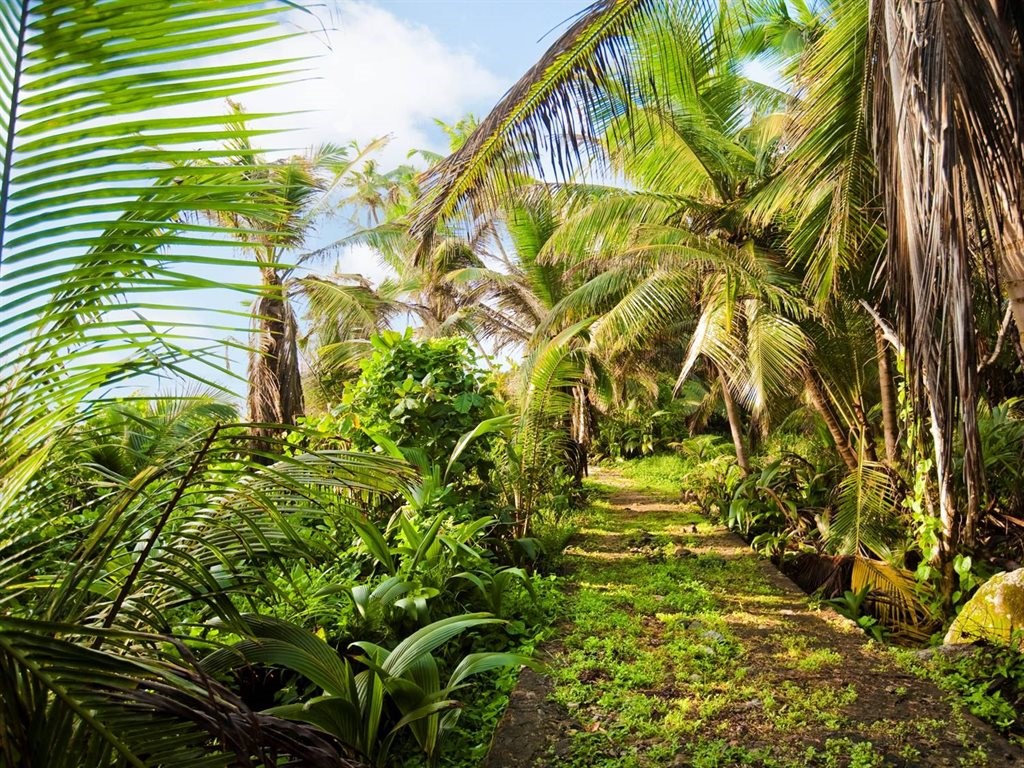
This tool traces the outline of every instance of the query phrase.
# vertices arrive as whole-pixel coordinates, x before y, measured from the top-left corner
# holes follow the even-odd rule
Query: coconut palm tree
[[[756,206],[775,215],[785,209],[793,220],[791,245],[807,266],[806,277],[821,302],[836,296],[842,273],[846,290],[875,306],[877,344],[887,459],[897,459],[895,411],[886,337],[905,358],[917,422],[929,433],[935,457],[939,513],[943,531],[934,549],[934,559],[947,573],[947,596],[952,582],[951,559],[960,547],[972,545],[984,480],[975,420],[984,334],[1000,327],[985,320],[1004,313],[979,305],[1006,291],[1008,318],[1016,313],[1014,251],[1020,219],[1019,172],[1021,137],[1016,108],[1021,94],[1020,13],[1008,4],[935,3],[926,7],[900,2],[839,2],[831,2],[816,40],[791,61],[806,85],[795,111],[787,166]],[[965,497],[958,501],[952,471],[954,442],[961,444]],[[871,274],[879,254],[884,254],[885,292],[871,289]],[[1000,348],[1005,326],[994,346]]]
[[[245,131],[245,112],[239,104],[231,102],[229,107],[240,128],[240,136],[229,144],[232,154],[223,165],[227,171],[238,169],[247,181],[260,180],[261,186],[253,192],[254,214],[212,210],[208,215],[231,230],[255,260],[261,275],[262,289],[252,309],[253,336],[248,367],[248,415],[258,450],[269,450],[269,443],[258,439],[272,437],[280,428],[271,425],[294,425],[304,413],[304,397],[299,359],[299,329],[289,296],[294,286],[291,279],[297,266],[311,257],[303,248],[322,218],[338,204],[342,186],[352,183],[350,173],[385,142],[379,139],[361,148],[354,143],[345,147],[329,144],[318,146],[305,154],[268,162],[253,146]]]
[[[554,193],[562,207],[559,217],[550,215],[550,196],[533,195],[533,208],[548,200],[548,229],[531,264],[563,281],[540,327],[553,328],[591,314],[604,314],[594,328],[593,347],[608,353],[645,345],[650,337],[680,323],[692,337],[680,381],[684,381],[700,357],[714,362],[710,373],[719,382],[741,466],[748,466],[737,400],[762,418],[770,401],[801,378],[808,345],[802,329],[779,308],[800,311],[778,255],[769,255],[778,234],[749,228],[741,214],[745,190],[761,184],[772,167],[777,135],[772,114],[785,96],[746,80],[729,61],[733,31],[725,26],[702,31],[680,22],[664,33],[692,43],[691,48],[670,49],[656,33],[640,41],[652,55],[661,55],[678,77],[665,83],[660,102],[636,107],[637,115],[610,121],[600,142],[613,173],[628,180],[630,188],[559,184]],[[520,283],[502,277],[503,296],[514,309]],[[629,145],[618,144],[616,137],[627,129],[633,132]],[[760,106],[754,116],[748,114],[751,96]],[[620,82],[617,92],[625,93],[628,85]]]

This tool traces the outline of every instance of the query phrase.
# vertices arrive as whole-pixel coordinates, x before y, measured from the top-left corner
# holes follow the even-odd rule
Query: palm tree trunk
[[[812,406],[822,417],[835,443],[838,453],[850,470],[858,469],[858,458],[850,443],[846,432],[841,425],[827,397],[810,368],[804,370],[804,381],[807,394]]]
[[[589,459],[589,451],[593,438],[593,432],[594,420],[588,390],[585,385],[580,384],[573,387],[572,393],[574,402],[572,417],[572,436],[573,446],[576,453],[570,462],[572,472],[577,483],[581,485],[583,477],[587,474]]]
[[[874,430],[867,417],[863,405],[859,399],[853,402],[852,407],[856,421],[861,430],[863,444],[862,449],[865,457],[868,461],[877,462],[877,455],[874,442],[875,440]]]
[[[887,463],[894,467],[899,462],[899,453],[897,407],[894,384],[890,363],[888,347],[881,329],[875,326],[875,336],[878,364],[880,395],[884,438]]]
[[[265,292],[254,304],[254,343],[249,359],[248,415],[254,440],[254,452],[269,454],[276,453],[272,439],[280,437],[281,429],[266,425],[294,425],[304,414],[304,401],[298,357],[297,330],[295,318],[284,292],[284,287],[274,269],[262,269]]]
[[[1024,339],[1024,228],[1018,215],[1008,216],[1006,238],[1002,249],[1003,253],[1002,264],[1005,285],[1013,316],[1020,338]]]
[[[941,574],[940,585],[941,604],[947,614],[952,613],[954,586],[957,578],[953,565],[954,558],[964,541],[973,537],[970,514],[965,515],[960,512],[954,496],[951,473],[949,468],[952,464],[950,454],[951,447],[947,442],[939,421],[935,405],[935,393],[929,389],[926,393],[929,405],[930,427],[937,470],[937,492],[939,504],[940,533],[939,542],[932,564]]]
[[[732,396],[728,383],[724,374],[720,369],[718,373],[722,392],[722,396],[725,406],[735,450],[737,463],[745,475],[749,473],[750,467],[743,441],[743,432],[741,416]]]

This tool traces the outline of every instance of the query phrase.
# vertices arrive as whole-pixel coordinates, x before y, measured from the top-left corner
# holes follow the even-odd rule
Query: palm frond
[[[926,606],[922,590],[927,589],[915,580],[912,573],[884,562],[856,555],[853,560],[851,575],[851,588],[855,591],[869,590],[871,609],[886,626],[894,628],[897,633],[912,641],[923,642],[930,636],[935,627],[935,623]]]
[[[600,141],[613,118],[658,98],[658,84],[678,75],[673,69],[662,71],[656,58],[635,56],[640,39],[665,26],[674,18],[692,18],[694,27],[710,24],[718,10],[717,4],[703,0],[663,3],[646,0],[601,0],[590,6],[501,100],[460,149],[432,169],[424,183],[425,198],[412,229],[414,236],[427,242],[440,222],[471,206],[477,194],[492,198],[530,164],[540,176],[544,170],[544,148],[564,177],[599,154]],[[628,131],[618,138],[629,142]]]
[[[5,443],[0,453],[1,501],[5,511],[76,415],[80,402],[97,391],[152,370],[203,375],[190,360],[211,363],[210,347],[147,319],[154,309],[175,308],[179,292],[244,285],[202,277],[203,265],[238,268],[245,261],[217,251],[229,246],[220,228],[198,223],[200,212],[212,210],[256,217],[267,212],[251,202],[261,182],[209,168],[188,168],[190,164],[228,157],[233,150],[223,145],[266,132],[238,126],[221,108],[222,99],[279,83],[295,71],[296,59],[226,63],[223,56],[240,54],[279,38],[278,14],[287,7],[234,0],[214,6],[195,0],[141,6],[128,0],[64,3],[51,0],[5,0],[0,20],[5,70],[0,93],[4,134],[0,240],[5,271],[2,289],[4,335],[0,343],[0,428]]]
[[[881,464],[861,459],[856,469],[847,474],[835,490],[835,511],[827,530],[826,544],[830,551],[845,555],[869,555],[883,559],[890,558],[897,540],[898,521],[901,515],[900,494],[890,469]]]
[[[235,694],[204,675],[193,665],[187,666],[137,651],[153,645],[173,643],[173,638],[115,632],[90,632],[77,626],[5,618],[0,621],[0,668],[3,745],[0,755],[12,765],[30,761],[60,768],[87,765],[136,766],[233,766],[241,763],[263,765],[355,766],[345,748],[316,730],[251,711]],[[75,641],[83,636],[119,646],[119,653],[103,651]]]
[[[784,141],[792,148],[785,154],[779,174],[754,194],[749,204],[754,220],[761,224],[781,220],[789,231],[788,242],[792,258],[802,266],[805,289],[819,309],[838,294],[841,279],[852,273],[867,275],[883,246],[884,231],[875,186],[876,179],[866,119],[870,90],[868,66],[868,7],[862,2],[842,0],[831,4],[829,16],[801,56],[797,86],[803,89],[789,119]]]

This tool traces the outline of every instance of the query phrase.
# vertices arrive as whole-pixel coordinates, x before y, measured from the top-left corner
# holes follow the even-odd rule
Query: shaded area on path
[[[595,477],[611,491],[567,551],[566,606],[560,638],[547,649],[547,675],[524,672],[497,732],[485,768],[704,766],[980,766],[1024,765],[1024,753],[977,720],[959,711],[936,686],[899,668],[890,651],[871,643],[860,629],[830,610],[814,608],[806,595],[737,536],[708,523],[688,506],[631,488],[623,478],[606,470]]]

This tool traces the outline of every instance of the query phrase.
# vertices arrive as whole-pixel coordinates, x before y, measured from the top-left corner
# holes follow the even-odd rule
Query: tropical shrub
[[[703,391],[701,385],[695,380],[687,380],[680,397],[675,396],[672,381],[661,382],[655,397],[633,397],[620,404],[610,404],[601,416],[594,444],[595,458],[626,459],[648,456],[668,449],[676,445],[696,411],[701,397],[696,396]]]
[[[650,455],[659,447],[659,419],[668,414],[664,411],[645,406],[634,398],[622,406],[612,410],[601,419],[597,437],[594,443],[594,453],[597,458],[605,457],[616,460],[633,458]]]
[[[827,505],[830,488],[827,477],[801,457],[792,454],[766,462],[765,467],[737,480],[729,498],[720,504],[725,521],[730,528],[751,539],[755,547],[776,555],[783,553],[789,536],[804,534],[815,529],[815,515]]]
[[[979,407],[978,425],[989,490],[993,508],[1007,515],[1018,518],[1024,517],[1024,448],[1024,399],[1014,398],[997,405]]]
[[[421,628],[390,649],[363,640],[350,645],[355,657],[350,659],[313,634],[287,623],[256,616],[245,617],[251,636],[205,658],[202,669],[213,675],[222,675],[242,664],[267,664],[286,668],[302,676],[311,692],[302,694],[303,701],[273,707],[268,714],[311,723],[355,750],[375,768],[391,765],[395,740],[408,731],[432,768],[438,764],[446,733],[453,728],[461,713],[453,694],[466,686],[468,678],[501,667],[530,663],[523,657],[512,654],[483,652],[464,655],[453,664],[446,685],[441,686],[442,663],[433,652],[468,629],[499,622],[488,614],[477,613],[450,617]]]
[[[429,463],[441,464],[449,459],[462,436],[472,431],[480,422],[498,415],[501,409],[493,385],[480,369],[466,339],[455,337],[415,341],[411,329],[403,333],[386,331],[371,338],[375,353],[362,363],[362,373],[354,384],[346,388],[342,403],[334,409],[342,433],[358,450],[371,450],[376,447],[374,436],[381,436],[400,446],[414,446],[421,450]],[[488,441],[486,437],[459,458],[453,470],[454,477],[473,469],[486,473],[488,468]]]

